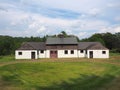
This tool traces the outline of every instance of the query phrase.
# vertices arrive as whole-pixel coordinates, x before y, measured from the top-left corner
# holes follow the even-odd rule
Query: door
[[[93,58],[93,51],[91,51],[89,52],[90,58]]]
[[[35,52],[31,52],[31,59],[35,59]]]
[[[57,58],[57,51],[50,51],[50,58]]]

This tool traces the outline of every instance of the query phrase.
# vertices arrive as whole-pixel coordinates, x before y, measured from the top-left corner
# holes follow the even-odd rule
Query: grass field
[[[60,62],[55,62],[57,61],[51,62],[39,62],[37,61],[27,62],[21,61],[23,62],[18,61],[18,63],[8,63],[11,62],[15,62],[14,58],[9,56],[0,58],[1,65],[2,64],[4,65],[0,66],[0,90],[120,90],[120,56],[118,55],[114,55],[109,59],[83,59],[80,61],[76,60],[74,63],[71,59],[69,60],[71,61],[67,62],[64,60],[63,60]],[[2,63],[7,63],[9,64],[4,64]],[[7,60],[5,61],[2,60]]]
[[[0,56],[0,63],[5,62],[15,61],[15,57],[14,59],[15,56],[13,55],[9,55],[7,56]]]

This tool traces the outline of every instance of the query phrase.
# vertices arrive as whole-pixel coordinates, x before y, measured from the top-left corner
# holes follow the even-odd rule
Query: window
[[[106,54],[106,51],[102,51],[102,54]]]
[[[22,55],[22,52],[18,52],[18,55]]]
[[[80,50],[80,53],[83,53],[83,50]]]
[[[44,50],[41,50],[40,53],[44,53]]]
[[[74,54],[74,50],[71,50],[71,54]]]
[[[64,54],[68,54],[68,50],[66,50],[65,49]]]

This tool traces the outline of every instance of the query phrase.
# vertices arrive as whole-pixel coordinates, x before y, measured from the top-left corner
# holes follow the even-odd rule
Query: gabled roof
[[[19,50],[45,50],[46,47],[44,42],[26,42],[22,44],[20,48],[17,49]]]
[[[102,49],[106,50],[107,48],[102,45],[101,43],[97,42],[79,42],[78,45],[78,49],[85,50],[83,49],[94,50],[98,50]]]
[[[64,38],[54,37],[50,37],[48,38],[47,39],[46,44],[49,45],[62,44],[62,45],[67,44],[67,45],[70,44],[78,44],[77,39],[74,37],[68,37]]]
[[[90,50],[107,50],[107,48],[100,43],[99,44],[95,44],[91,45],[86,49]]]

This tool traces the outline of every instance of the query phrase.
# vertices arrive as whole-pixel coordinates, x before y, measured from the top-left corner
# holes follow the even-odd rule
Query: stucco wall
[[[83,58],[81,57],[85,57],[85,51],[84,49],[82,54],[80,49],[79,51],[78,49],[78,57]]]
[[[50,58],[50,50],[46,50],[45,52],[45,56],[46,58]]]
[[[64,51],[66,50],[58,50],[58,58],[77,58],[78,56],[77,50],[74,50],[74,54],[71,54],[71,50],[68,50],[68,54],[65,54]]]
[[[38,57],[37,54],[37,50],[16,50],[15,53],[15,59],[31,59],[31,52],[35,52],[35,59],[39,58]],[[22,52],[22,55],[19,55],[18,52]]]
[[[87,50],[87,57],[90,58],[90,53],[88,52],[93,51],[93,58],[109,58],[109,50]],[[106,51],[106,54],[103,54],[102,51]]]
[[[41,51],[39,51],[39,58],[46,58],[46,50],[44,50],[44,53],[41,53]]]
[[[90,58],[90,53],[88,52],[93,51],[93,58],[109,58],[109,50],[87,50],[87,56],[84,49],[82,54],[80,51],[81,50],[74,50],[74,54],[71,54],[71,50],[68,50],[68,54],[65,54],[64,51],[66,50],[58,50],[57,54],[58,52],[58,58],[78,58],[85,57]],[[39,50],[39,55],[37,55],[37,50],[16,50],[15,53],[15,58],[18,59],[31,59],[31,52],[35,52],[35,56],[36,60],[38,58],[50,58],[50,50],[44,50],[44,53],[40,53],[40,52]],[[18,52],[22,52],[22,55],[18,55]],[[106,51],[106,54],[103,54],[102,51]]]

